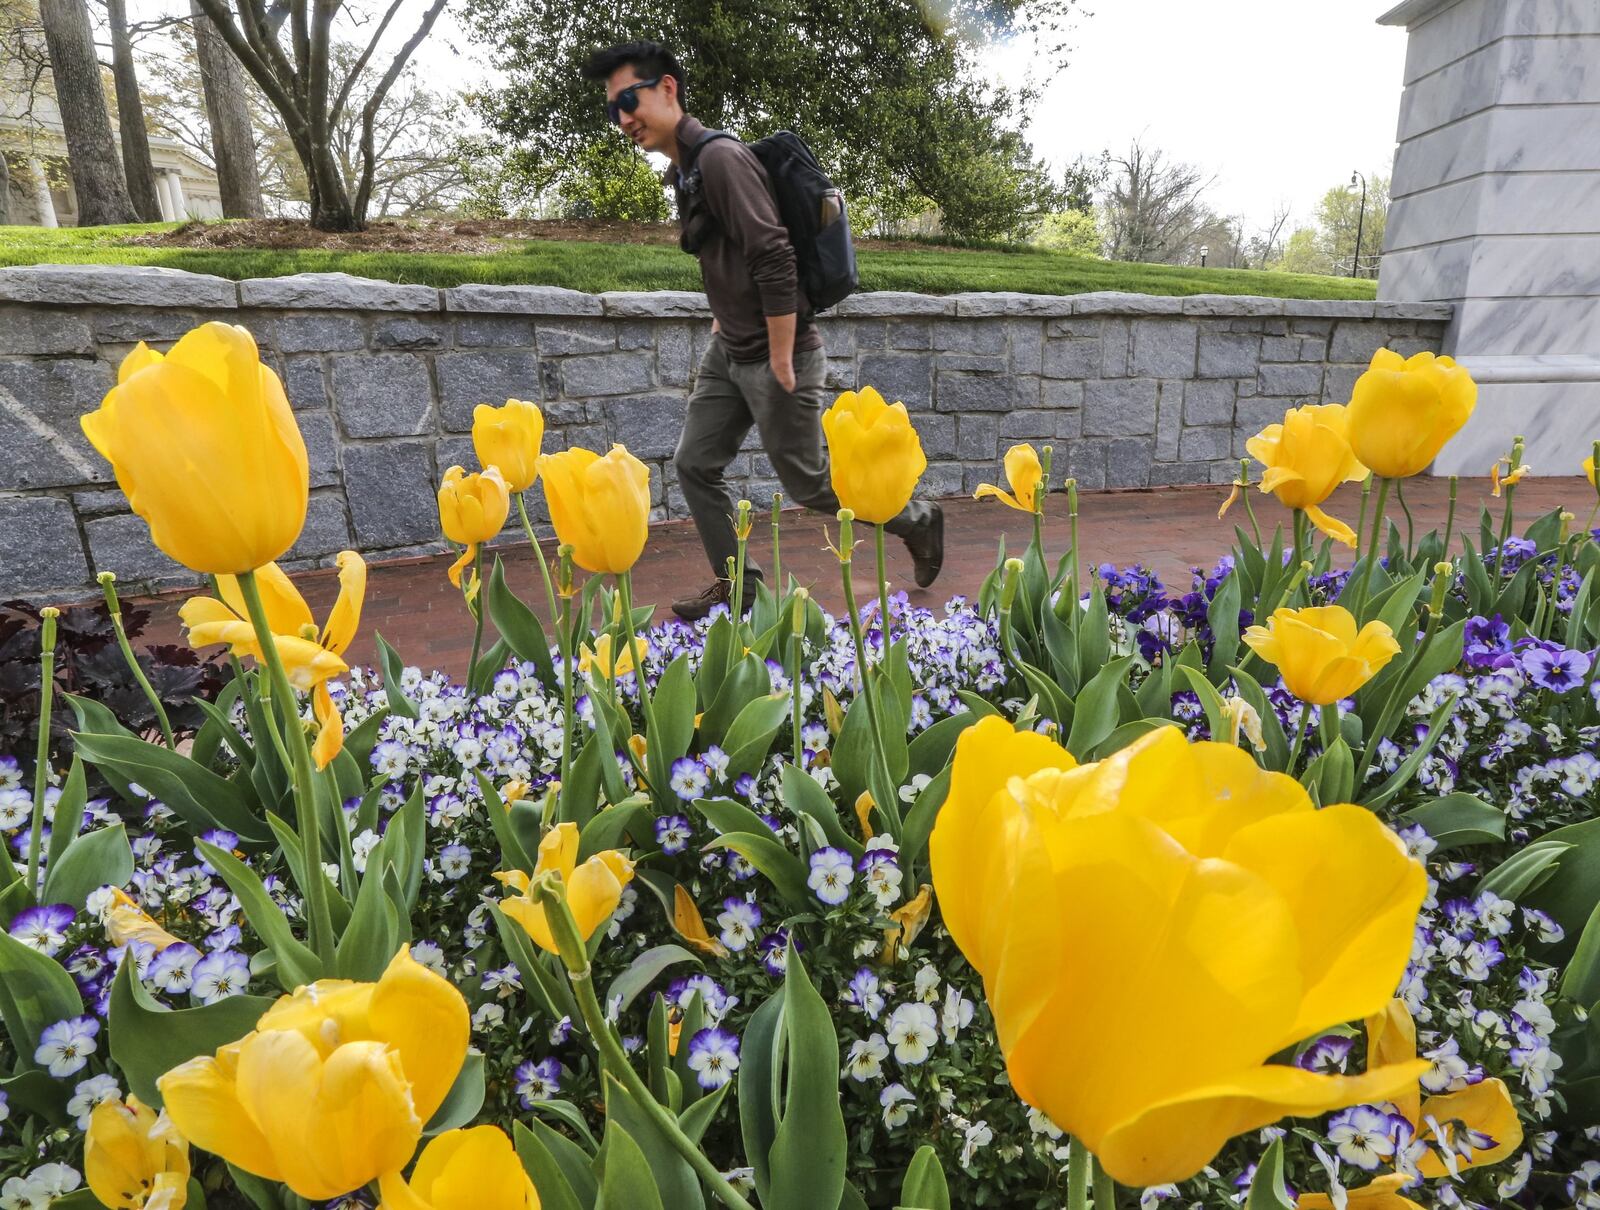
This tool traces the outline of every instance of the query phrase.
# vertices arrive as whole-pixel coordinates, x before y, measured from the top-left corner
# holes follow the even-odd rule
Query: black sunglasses
[[[607,102],[606,108],[607,116],[611,123],[620,125],[621,114],[635,112],[639,105],[638,90],[657,86],[661,82],[662,76],[640,81],[623,89],[612,99]]]

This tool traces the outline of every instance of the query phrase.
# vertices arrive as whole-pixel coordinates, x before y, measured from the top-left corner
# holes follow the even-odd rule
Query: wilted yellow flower
[[[1285,507],[1302,510],[1320,531],[1348,546],[1355,545],[1355,535],[1348,525],[1324,512],[1320,507],[1341,483],[1363,479],[1368,471],[1356,458],[1349,443],[1347,407],[1335,404],[1318,404],[1288,409],[1282,423],[1270,425],[1248,440],[1246,450],[1266,468],[1259,489],[1274,495]]]
[[[158,953],[181,940],[169,933],[139,907],[137,903],[120,888],[112,888],[113,901],[105,916],[105,926],[108,938],[114,946],[124,946],[133,940],[149,945]]]
[[[540,1199],[505,1132],[495,1125],[449,1130],[432,1139],[423,1150],[408,1183],[398,1170],[380,1178],[381,1210],[539,1210]]]
[[[187,1203],[188,1185],[191,1169],[188,1145],[165,1112],[159,1114],[130,1095],[126,1102],[119,1099],[103,1101],[92,1110],[84,1147],[84,1179],[90,1190],[103,1205],[121,1210],[182,1210]]]
[[[1500,498],[1504,488],[1516,485],[1533,469],[1525,463],[1512,467],[1512,459],[1506,459],[1497,459],[1491,468],[1491,493],[1494,498]],[[1508,469],[1503,475],[1501,469],[1503,465]]]
[[[1425,1210],[1420,1204],[1402,1195],[1401,1191],[1418,1182],[1416,1177],[1396,1173],[1378,1177],[1363,1187],[1346,1190],[1346,1206],[1354,1210]],[[1296,1202],[1296,1210],[1333,1210],[1334,1204],[1329,1195],[1318,1193],[1300,1194]]]
[[[533,878],[553,869],[561,874],[564,898],[585,941],[614,913],[624,888],[634,875],[633,862],[617,850],[602,851],[578,865],[579,832],[576,823],[562,822],[551,829],[541,841]],[[500,906],[507,916],[519,923],[537,945],[551,953],[560,953],[541,904],[530,894],[532,881],[525,873],[516,870],[497,872],[495,877],[517,894],[501,899]]]
[[[1235,694],[1224,697],[1224,714],[1229,730],[1226,743],[1237,747],[1241,737],[1246,738],[1257,752],[1265,751],[1267,747],[1262,728],[1262,720],[1257,710],[1241,696]]]
[[[1042,506],[1038,491],[1043,478],[1042,465],[1032,445],[1024,443],[1012,446],[1005,455],[1004,464],[1007,480],[1012,490],[1008,493],[995,485],[987,483],[980,484],[974,494],[975,499],[994,497],[1013,509],[1030,513],[1038,511]]]
[[[704,923],[702,915],[687,890],[680,884],[674,884],[673,928],[682,938],[699,951],[714,957],[727,957],[729,952],[720,940],[711,936]]]
[[[1245,630],[1244,641],[1264,660],[1276,666],[1290,692],[1302,701],[1325,707],[1353,695],[1385,666],[1401,650],[1387,624],[1373,619],[1358,631],[1354,615],[1340,605],[1296,609],[1280,608],[1273,613],[1266,626],[1254,625]]]
[[[280,558],[300,536],[308,506],[309,472],[306,448],[277,374],[260,362],[255,341],[244,328],[212,321],[189,331],[165,357],[141,344],[120,364],[118,381],[96,411],[80,417],[82,429],[97,451],[109,461],[132,510],[149,524],[153,544],[181,565],[205,574],[242,574]]]
[[[842,393],[822,417],[831,463],[832,485],[842,507],[852,509],[857,519],[874,524],[886,524],[906,507],[927,464],[916,429],[911,424],[903,403],[887,404],[879,393],[870,386],[859,391]]]
[[[446,538],[465,547],[464,552],[447,570],[451,583],[459,587],[461,573],[477,556],[480,546],[500,533],[509,514],[509,493],[506,482],[498,468],[492,465],[481,472],[469,475],[460,466],[451,466],[445,473],[438,494],[438,504],[442,531]]]
[[[535,403],[509,398],[503,407],[497,408],[483,403],[475,407],[472,434],[474,449],[481,466],[498,468],[510,493],[520,493],[531,488],[538,476],[544,425],[543,413]]]
[[[297,690],[311,693],[319,729],[312,753],[320,770],[342,750],[343,722],[326,682],[349,671],[343,656],[358,631],[366,587],[367,567],[359,553],[346,550],[337,556],[340,587],[338,597],[320,633],[304,597],[275,562],[258,569],[255,579],[269,627],[290,680]],[[236,655],[262,659],[259,642],[236,577],[218,576],[221,599],[204,596],[192,598],[179,609],[180,618],[188,630],[190,645],[197,649],[225,642]]]
[[[1358,460],[1377,475],[1394,479],[1421,473],[1472,415],[1477,400],[1477,387],[1470,374],[1451,359],[1423,351],[1407,359],[1389,349],[1379,349],[1354,386],[1349,407],[1349,432],[1351,445]]]
[[[934,882],[951,935],[982,976],[1016,1093],[1090,1148],[1115,1180],[1135,1187],[1181,1181],[1201,1170],[1229,1138],[1290,1116],[1313,1116],[1341,1106],[1390,1100],[1427,1070],[1421,1060],[1377,1067],[1357,1076],[1327,1076],[1267,1061],[1297,1041],[1382,1008],[1404,972],[1427,880],[1422,867],[1370,811],[1347,804],[1316,809],[1298,781],[1263,769],[1237,747],[1189,741],[1175,728],[1160,728],[1105,760],[1076,768],[1066,751],[995,716],[968,728],[957,741],[949,793],[929,842]]]
[[[595,574],[620,574],[629,571],[642,553],[647,537],[650,506],[649,469],[618,443],[603,457],[590,450],[575,448],[543,457],[541,465],[543,488],[553,524],[560,542],[571,545],[576,564]]]

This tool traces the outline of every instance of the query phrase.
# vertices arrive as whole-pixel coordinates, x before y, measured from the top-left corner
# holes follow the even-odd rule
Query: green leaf
[[[362,982],[375,982],[398,950],[400,925],[397,911],[383,884],[383,865],[370,859],[358,889],[351,918],[338,941],[335,956],[335,973],[337,977]]]
[[[1572,846],[1562,857],[1554,876],[1536,888],[1530,888],[1522,903],[1549,913],[1565,931],[1561,942],[1539,947],[1541,954],[1557,962],[1571,954],[1578,942],[1596,903],[1600,901],[1600,819],[1591,819],[1547,832],[1537,843],[1554,843]]]
[[[966,709],[936,722],[910,740],[908,774],[912,777],[923,774],[931,777],[948,765],[961,734],[978,721],[979,715]]]
[[[269,844],[272,836],[262,821],[259,801],[241,788],[243,783],[230,782],[179,753],[135,738],[82,731],[73,733],[79,754],[103,770],[110,769],[130,782],[137,782],[186,821],[196,833],[219,827],[237,833],[245,843]]]
[[[722,745],[728,756],[727,778],[734,779],[746,773],[755,774],[764,762],[778,732],[789,718],[792,702],[789,693],[776,693],[749,701],[739,713],[729,728]]]
[[[914,1155],[903,1180],[899,1204],[905,1210],[951,1210],[951,1202],[947,1183],[935,1150],[930,1144],[923,1144]]]
[[[1513,854],[1481,879],[1476,890],[1477,895],[1490,890],[1500,897],[1520,903],[1524,894],[1535,889],[1554,875],[1563,855],[1573,849],[1574,845],[1544,838]]]
[[[34,1056],[42,1031],[51,1024],[82,1014],[83,1005],[78,989],[67,971],[52,958],[29,947],[0,929],[0,1014],[18,1061],[23,1067],[36,1067]]]
[[[1213,634],[1213,647],[1209,670],[1212,681],[1219,680],[1225,669],[1235,661],[1240,641],[1239,618],[1241,606],[1241,591],[1239,577],[1229,575],[1219,587],[1207,610],[1207,615]]]
[[[1132,657],[1122,657],[1102,666],[1088,682],[1075,702],[1071,728],[1065,747],[1081,761],[1118,726],[1118,690],[1124,687],[1124,678]]]
[[[602,1155],[603,1167],[596,1210],[663,1210],[663,1204],[654,1175],[644,1152],[639,1145],[619,1123],[616,1117],[608,1114],[607,1129]]]
[[[398,717],[414,720],[419,717],[417,707],[405,694],[401,685],[404,664],[400,656],[381,634],[375,631],[374,638],[377,650],[379,667],[383,677],[383,686],[390,711]]]
[[[657,730],[647,736],[650,754],[660,753],[664,769],[670,770],[672,763],[687,754],[694,735],[696,707],[695,685],[687,653],[675,658],[661,675],[654,690],[653,703]]]
[[[786,1054],[786,1082],[783,1106],[770,1152],[770,1185],[761,1202],[765,1210],[808,1210],[837,1204],[845,1183],[847,1136],[839,1088],[840,1053],[828,1006],[811,981],[791,941],[787,955],[782,1024]]]
[[[1173,720],[1165,718],[1142,718],[1120,725],[1096,747],[1089,753],[1089,758],[1098,761],[1114,754],[1157,729],[1177,725]]]
[[[561,1162],[546,1141],[547,1136],[559,1140],[557,1145],[577,1151],[575,1144],[534,1118],[531,1127],[518,1120],[513,1122],[514,1145],[525,1170],[538,1192],[541,1210],[592,1210],[597,1192],[597,1184],[582,1153],[576,1161],[568,1154],[566,1165]],[[581,1195],[574,1187],[574,1179],[580,1180]]]
[[[555,1019],[566,1015],[579,1020],[579,1010],[570,987],[564,978],[556,974],[547,966],[533,942],[522,926],[505,914],[498,904],[490,903],[490,912],[496,923],[501,941],[509,957],[520,973],[525,993],[531,1002]]]
[[[1256,678],[1238,666],[1231,666],[1228,670],[1234,681],[1238,695],[1255,710],[1261,721],[1262,734],[1267,746],[1264,754],[1266,768],[1277,771],[1286,771],[1290,747],[1282,723]]]
[[[768,824],[748,806],[727,798],[695,799],[691,805],[721,834],[746,833],[776,839],[776,834]]]
[[[1301,780],[1308,788],[1315,786],[1322,804],[1347,803],[1353,793],[1355,778],[1352,751],[1341,734],[1333,743],[1310,764],[1301,776]]]
[[[187,1009],[169,1010],[152,998],[133,973],[133,963],[124,959],[113,981],[109,1019],[110,1052],[126,1077],[131,1090],[144,1102],[159,1109],[162,1103],[155,1081],[169,1070],[197,1056],[207,1055],[249,1033],[274,1001],[267,997],[240,995]]]
[[[704,711],[699,727],[701,742],[705,745],[715,744],[726,747],[724,738],[733,721],[750,701],[771,694],[770,675],[764,662],[752,653],[738,660],[722,682],[711,706]],[[705,661],[709,653],[702,658],[701,672],[702,678],[706,673]]]
[[[1425,803],[1402,813],[1402,818],[1411,823],[1421,825],[1441,850],[1475,844],[1502,842],[1505,838],[1506,818],[1501,810],[1465,792],[1457,792]]]
[[[322,964],[313,952],[296,938],[285,913],[271,897],[255,872],[227,851],[207,841],[196,841],[196,848],[224,881],[238,899],[246,919],[274,957],[277,977],[285,991],[293,991],[295,987],[314,982],[323,976]]]
[[[63,1128],[72,1120],[66,1112],[66,1107],[72,1085],[68,1082],[55,1079],[42,1069],[23,1070],[12,1077],[0,1078],[0,1091],[7,1099],[13,1120],[24,1113],[37,1115],[46,1119],[53,1125]]]
[[[562,785],[559,794],[558,820],[562,822],[574,822],[581,828],[594,816],[600,798],[601,762],[613,758],[598,734],[593,734],[579,748],[572,762],[570,776]]]
[[[1290,1194],[1284,1179],[1282,1138],[1272,1142],[1258,1163],[1244,1210],[1295,1210],[1295,1200]]]
[[[50,841],[46,851],[47,866],[53,869],[60,861],[67,848],[79,837],[87,798],[86,781],[81,760],[75,755],[52,816]],[[48,884],[43,902],[47,903],[63,901],[50,898]],[[125,877],[114,885],[122,886],[128,881]]]
[[[698,1144],[733,1085],[731,1081],[722,1085],[693,1103],[679,1115],[679,1127],[690,1140]]]
[[[76,838],[67,847],[63,854],[49,865],[46,874],[43,903],[68,903],[77,911],[83,910],[86,898],[101,886],[124,887],[131,878],[134,868],[133,856],[123,824],[119,823]]]
[[[497,554],[489,579],[486,594],[489,615],[507,646],[519,659],[534,664],[542,684],[549,689],[559,685],[553,665],[550,642],[542,625],[532,610],[512,592],[506,582],[501,558]]]
[[[624,838],[629,837],[636,848],[652,840],[653,818],[648,808],[641,802],[631,800],[600,810],[580,831],[579,860],[583,861],[602,851],[622,847]]]
[[[1176,666],[1181,676],[1186,679],[1191,689],[1198,697],[1206,715],[1212,741],[1225,743],[1230,730],[1224,698],[1202,671],[1187,664],[1180,664]]]
[[[947,797],[952,773],[952,766],[948,765],[923,788],[906,814],[900,841],[901,860],[907,869],[919,861],[925,850],[939,811]]]
[[[300,1210],[294,1203],[294,1195],[278,1183],[266,1180],[231,1164],[225,1164],[231,1183],[255,1210]]]
[[[864,845],[847,832],[832,799],[816,780],[806,772],[791,763],[784,763],[780,773],[781,799],[791,810],[816,820],[831,844],[850,852],[854,858],[860,858],[864,852]]]
[[[478,1051],[469,1051],[462,1067],[445,1099],[424,1129],[424,1136],[429,1137],[470,1124],[480,1111],[485,1095],[485,1058]]]
[[[730,849],[743,855],[770,881],[781,896],[795,906],[802,908],[812,906],[807,884],[807,868],[797,855],[772,837],[745,832],[723,834],[704,847],[705,851],[717,849]]]
[[[611,1129],[618,1126],[625,1136],[637,1144],[664,1204],[676,1210],[703,1210],[705,1204],[698,1177],[685,1159],[628,1090],[616,1079],[608,1075],[605,1080],[607,1129],[606,1149],[616,1141]],[[606,1161],[609,1168],[610,1158],[608,1153]]]
[[[762,1205],[766,1206],[770,1187],[769,1155],[777,1132],[779,1104],[778,1078],[782,1068],[782,1024],[785,992],[781,989],[769,996],[750,1017],[741,1040],[737,1101],[745,1159],[750,1163],[758,1197]],[[689,1031],[687,1019],[683,1030]]]
[[[1088,594],[1086,606],[1081,606],[1078,601],[1067,600],[1069,629],[1075,629],[1077,638],[1079,679],[1090,676],[1104,665],[1110,657],[1110,643],[1107,605],[1102,584],[1098,576],[1091,571],[1088,577]]]
[[[653,947],[637,956],[611,983],[605,994],[604,1003],[609,1011],[624,1012],[635,998],[664,971],[677,964],[688,962],[700,965],[700,959],[690,950],[675,944],[664,944]]]
[[[480,771],[474,769],[474,774],[484,801],[484,807],[499,844],[501,855],[501,869],[518,870],[532,874],[535,862],[526,851],[512,828],[508,809],[502,798],[489,779]]]

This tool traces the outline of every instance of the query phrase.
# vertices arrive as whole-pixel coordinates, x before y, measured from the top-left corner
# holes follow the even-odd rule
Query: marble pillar
[[[166,173],[166,181],[174,220],[182,221],[188,218],[186,200],[182,185],[180,172],[168,169]]]
[[[30,157],[26,163],[33,183],[35,198],[35,206],[38,213],[37,226],[48,228],[55,228],[59,226],[59,222],[50,188],[45,165],[41,159]]]
[[[1519,433],[1528,437],[1526,460],[1537,474],[1570,475],[1600,435],[1600,3],[1595,0],[1407,0],[1379,20],[1407,28],[1409,39],[1379,293],[1381,300],[1453,302],[1456,309],[1443,349],[1471,368],[1481,388],[1477,413],[1435,465],[1435,473],[1483,474]]]

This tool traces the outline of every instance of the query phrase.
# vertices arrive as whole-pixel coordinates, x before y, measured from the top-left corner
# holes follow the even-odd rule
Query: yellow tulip
[[[150,945],[157,953],[181,941],[169,933],[140,908],[134,900],[119,888],[113,888],[113,902],[105,917],[105,926],[108,938],[114,946],[123,946],[135,941]]]
[[[1327,403],[1288,409],[1282,423],[1268,426],[1247,442],[1247,451],[1266,467],[1259,490],[1275,495],[1285,507],[1302,510],[1320,531],[1353,548],[1356,536],[1348,525],[1324,512],[1320,507],[1341,483],[1363,479],[1368,471],[1356,458],[1349,444],[1347,407]]]
[[[1276,666],[1288,690],[1303,702],[1326,707],[1357,692],[1401,650],[1388,625],[1375,619],[1358,630],[1354,616],[1340,605],[1294,609],[1280,608],[1270,616],[1267,626],[1253,625],[1243,634],[1244,641],[1264,660]]]
[[[552,523],[560,542],[573,546],[573,561],[579,566],[595,574],[621,574],[631,569],[645,547],[650,509],[649,469],[618,443],[603,457],[587,449],[575,448],[543,457],[541,464],[542,483]]]
[[[504,1131],[497,1126],[487,1125],[446,1131],[427,1143],[408,1182],[398,1170],[380,1177],[380,1210],[539,1210],[541,1200]]]
[[[610,680],[627,675],[635,670],[635,652],[642,652],[643,644],[637,640],[631,649],[623,644],[615,643],[610,632],[596,636],[593,648],[586,644],[580,646],[579,669],[585,676],[595,672],[602,678]]]
[[[1405,970],[1427,875],[1369,810],[1345,804],[1316,809],[1295,779],[1263,770],[1237,747],[1188,741],[1178,729],[1161,728],[1103,761],[1075,768],[1066,751],[991,716],[968,729],[957,742],[949,792],[929,842],[934,883],[952,936],[982,976],[1011,1080],[1019,1095],[1089,1147],[1116,1180],[1135,1187],[1181,1181],[1197,1173],[1229,1138],[1289,1116],[1316,1115],[1341,1106],[1389,1101],[1427,1070],[1423,1060],[1377,1067],[1357,1076],[1328,1076],[1266,1061],[1297,1041],[1382,1008]]]
[[[482,403],[474,409],[472,436],[475,452],[482,467],[498,467],[510,493],[520,493],[531,488],[538,476],[544,425],[543,413],[535,403],[510,398],[500,409]]]
[[[927,464],[918,435],[911,423],[903,403],[887,404],[875,389],[865,386],[860,392],[843,392],[822,418],[831,460],[832,486],[842,506],[853,511],[858,520],[884,525],[906,507]]]
[[[257,570],[256,581],[268,625],[293,687],[313,694],[313,711],[320,727],[312,752],[318,768],[325,768],[343,747],[343,722],[326,682],[349,671],[342,657],[358,630],[367,581],[367,567],[359,553],[346,550],[337,555],[340,587],[338,597],[320,633],[309,607],[289,577],[273,562]],[[218,576],[220,598],[192,597],[178,611],[188,631],[190,645],[197,649],[225,642],[236,655],[262,659],[259,642],[236,577]]]
[[[480,546],[500,533],[508,517],[510,501],[507,483],[496,466],[490,465],[480,473],[468,475],[460,466],[451,466],[445,473],[437,496],[442,530],[446,538],[465,547],[463,554],[448,569],[449,582],[459,587],[461,572],[476,558]]]
[[[1416,1085],[1391,1100],[1414,1129],[1416,1138],[1428,1145],[1416,1169],[1425,1178],[1436,1179],[1473,1167],[1493,1165],[1513,1154],[1523,1143],[1524,1131],[1506,1085],[1500,1079],[1492,1078],[1423,1099]],[[1416,1058],[1415,1025],[1405,1002],[1395,998],[1366,1020],[1369,1055],[1376,1055],[1386,1062],[1404,1062]]]
[[[575,823],[564,822],[551,829],[541,841],[533,878],[553,869],[561,874],[564,897],[585,942],[611,916],[620,901],[623,890],[634,874],[633,863],[619,851],[609,850],[597,854],[578,865],[579,832]],[[495,877],[516,893],[501,900],[501,910],[520,925],[537,945],[551,953],[560,953],[541,904],[530,893],[532,880],[520,871],[497,872]]]
[[[1474,412],[1478,389],[1469,372],[1449,358],[1422,351],[1407,359],[1387,348],[1376,351],[1367,370],[1356,380],[1349,406],[1349,436],[1356,457],[1376,475],[1392,478],[1410,477],[1425,469]]]
[[[203,574],[241,574],[280,558],[300,536],[308,509],[309,473],[306,449],[278,376],[260,362],[255,341],[244,328],[211,321],[188,332],[165,357],[141,344],[121,364],[117,382],[96,411],[80,417],[87,440],[109,461],[132,510],[148,523],[153,543],[176,562]]]
[[[1592,487],[1597,487],[1596,478],[1596,470],[1595,457],[1592,455],[1583,460],[1581,466],[1586,478]]]
[[[99,1103],[92,1111],[84,1146],[84,1178],[91,1192],[104,1206],[137,1210],[181,1210],[186,1204],[191,1169],[188,1145],[165,1112],[158,1114],[131,1095],[125,1103],[117,1098]]]
[[[1007,480],[1012,490],[1008,493],[994,484],[981,483],[974,494],[974,499],[997,498],[1010,508],[1029,513],[1039,511],[1042,503],[1037,497],[1043,478],[1042,466],[1036,452],[1031,444],[1018,444],[1011,447],[1005,455],[1004,464]]]
[[[1346,1205],[1357,1210],[1424,1210],[1421,1204],[1403,1196],[1400,1191],[1415,1183],[1415,1178],[1400,1174],[1391,1174],[1379,1177],[1361,1188],[1347,1190]],[[1297,1197],[1296,1210],[1333,1210],[1334,1204],[1329,1195],[1318,1193],[1305,1193]]]
[[[725,958],[730,954],[724,943],[709,934],[697,905],[686,889],[680,884],[674,884],[673,928],[682,938],[699,951],[714,957]]]

